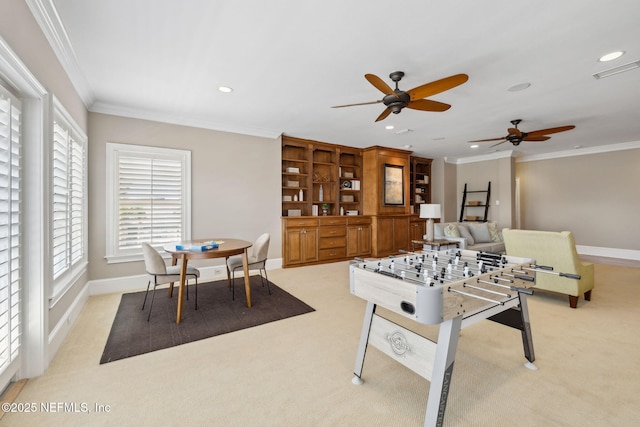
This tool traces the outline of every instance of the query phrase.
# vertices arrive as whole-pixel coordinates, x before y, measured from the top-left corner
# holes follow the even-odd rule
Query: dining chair
[[[172,266],[167,266],[161,254],[153,247],[146,242],[142,244],[146,273],[151,276],[148,283],[142,307],[142,311],[144,309],[152,279],[153,281],[153,293],[149,308],[148,321],[149,321],[155,294],[156,286],[176,282],[180,283],[180,265]],[[196,268],[188,265],[185,278],[186,282],[186,297],[188,301],[188,281],[190,276],[195,279],[195,308],[197,311],[197,280],[200,275],[200,271]]]
[[[263,287],[264,285],[265,278],[270,296],[271,294],[266,269],[266,264],[270,239],[269,233],[265,233],[260,235],[251,247],[251,253],[247,255],[249,269],[258,269]],[[238,269],[243,269],[243,263],[242,259],[243,255],[238,255],[227,258],[227,277],[229,278],[231,273],[230,285],[232,289],[232,299],[235,300],[235,271]],[[264,272],[264,277],[263,279],[262,272]]]

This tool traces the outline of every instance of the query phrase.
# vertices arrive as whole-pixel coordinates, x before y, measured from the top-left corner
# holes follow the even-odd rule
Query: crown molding
[[[50,45],[53,51],[69,78],[73,86],[87,108],[94,102],[95,97],[78,63],[73,47],[52,0],[26,0],[27,5]]]
[[[446,157],[444,159],[445,163],[458,164],[473,163],[477,162],[495,160],[505,158],[515,157],[515,152],[512,150],[507,150],[505,151],[500,151],[488,154],[481,155],[469,157],[450,159]]]
[[[168,114],[124,107],[100,102],[95,102],[88,111],[98,113],[157,122],[205,129],[239,134],[273,139],[277,139],[282,135],[282,131],[278,131],[271,129],[237,126],[206,120],[195,118],[178,116],[174,114]]]
[[[633,141],[630,142],[614,144],[592,147],[588,147],[570,150],[533,155],[522,155],[515,160],[519,163],[524,162],[535,161],[577,156],[584,155],[598,154],[616,151],[635,149],[640,149],[640,141]]]

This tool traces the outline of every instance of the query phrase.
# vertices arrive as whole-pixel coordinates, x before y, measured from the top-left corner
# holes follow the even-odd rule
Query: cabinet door
[[[285,265],[299,264],[311,261],[314,261],[318,259],[318,232],[317,228],[313,228],[309,229],[288,229],[286,233]]]
[[[371,225],[364,225],[360,227],[358,243],[359,256],[367,255],[371,254]]]
[[[377,239],[376,256],[385,256],[393,252],[394,248],[394,218],[380,218],[380,216],[377,220],[377,228],[376,232],[377,234]]]
[[[303,262],[317,261],[319,253],[318,252],[318,228],[312,228],[310,229],[305,229],[305,233],[304,238],[302,242],[303,246]]]
[[[426,232],[426,221],[413,221],[411,222],[411,226],[410,239],[413,240],[422,240],[424,235]]]
[[[393,235],[394,251],[396,252],[402,249],[406,250],[410,249],[409,234],[409,217],[400,217],[394,219]]]

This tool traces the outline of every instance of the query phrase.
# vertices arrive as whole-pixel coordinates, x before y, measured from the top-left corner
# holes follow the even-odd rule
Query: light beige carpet
[[[96,405],[109,405],[109,412],[6,414],[0,424],[8,426],[119,426],[174,425],[238,426],[423,426],[429,382],[373,349],[368,350],[363,373],[364,384],[356,387],[351,380],[365,303],[348,292],[348,263],[342,263],[269,271],[269,279],[315,308],[316,312],[99,366],[99,361],[121,295],[92,297],[45,375],[29,380],[16,402],[41,402],[85,403],[92,412]],[[567,297],[538,293],[529,299],[537,372],[525,368],[520,332],[485,320],[462,331],[445,418],[446,426],[637,426],[640,418],[640,269],[596,264],[596,286],[590,303],[580,299],[577,310],[569,309]],[[422,326],[418,330],[425,335],[435,334],[436,328]]]

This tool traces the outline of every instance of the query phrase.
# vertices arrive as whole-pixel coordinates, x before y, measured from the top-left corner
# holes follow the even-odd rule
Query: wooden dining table
[[[200,239],[168,244],[163,246],[164,250],[172,255],[172,265],[176,265],[180,260],[180,281],[178,293],[176,323],[179,324],[182,318],[182,310],[184,290],[185,290],[187,265],[189,260],[202,259],[226,258],[236,255],[242,255],[247,308],[251,308],[251,294],[248,265],[248,258],[247,249],[252,246],[251,242],[237,239],[225,238],[213,238],[211,239]],[[217,242],[218,248],[201,251],[197,251],[188,249],[177,249],[177,246],[188,248],[201,245],[212,241]],[[171,297],[173,292],[173,283],[171,283],[169,289],[169,297]],[[230,279],[227,268],[227,278]]]

